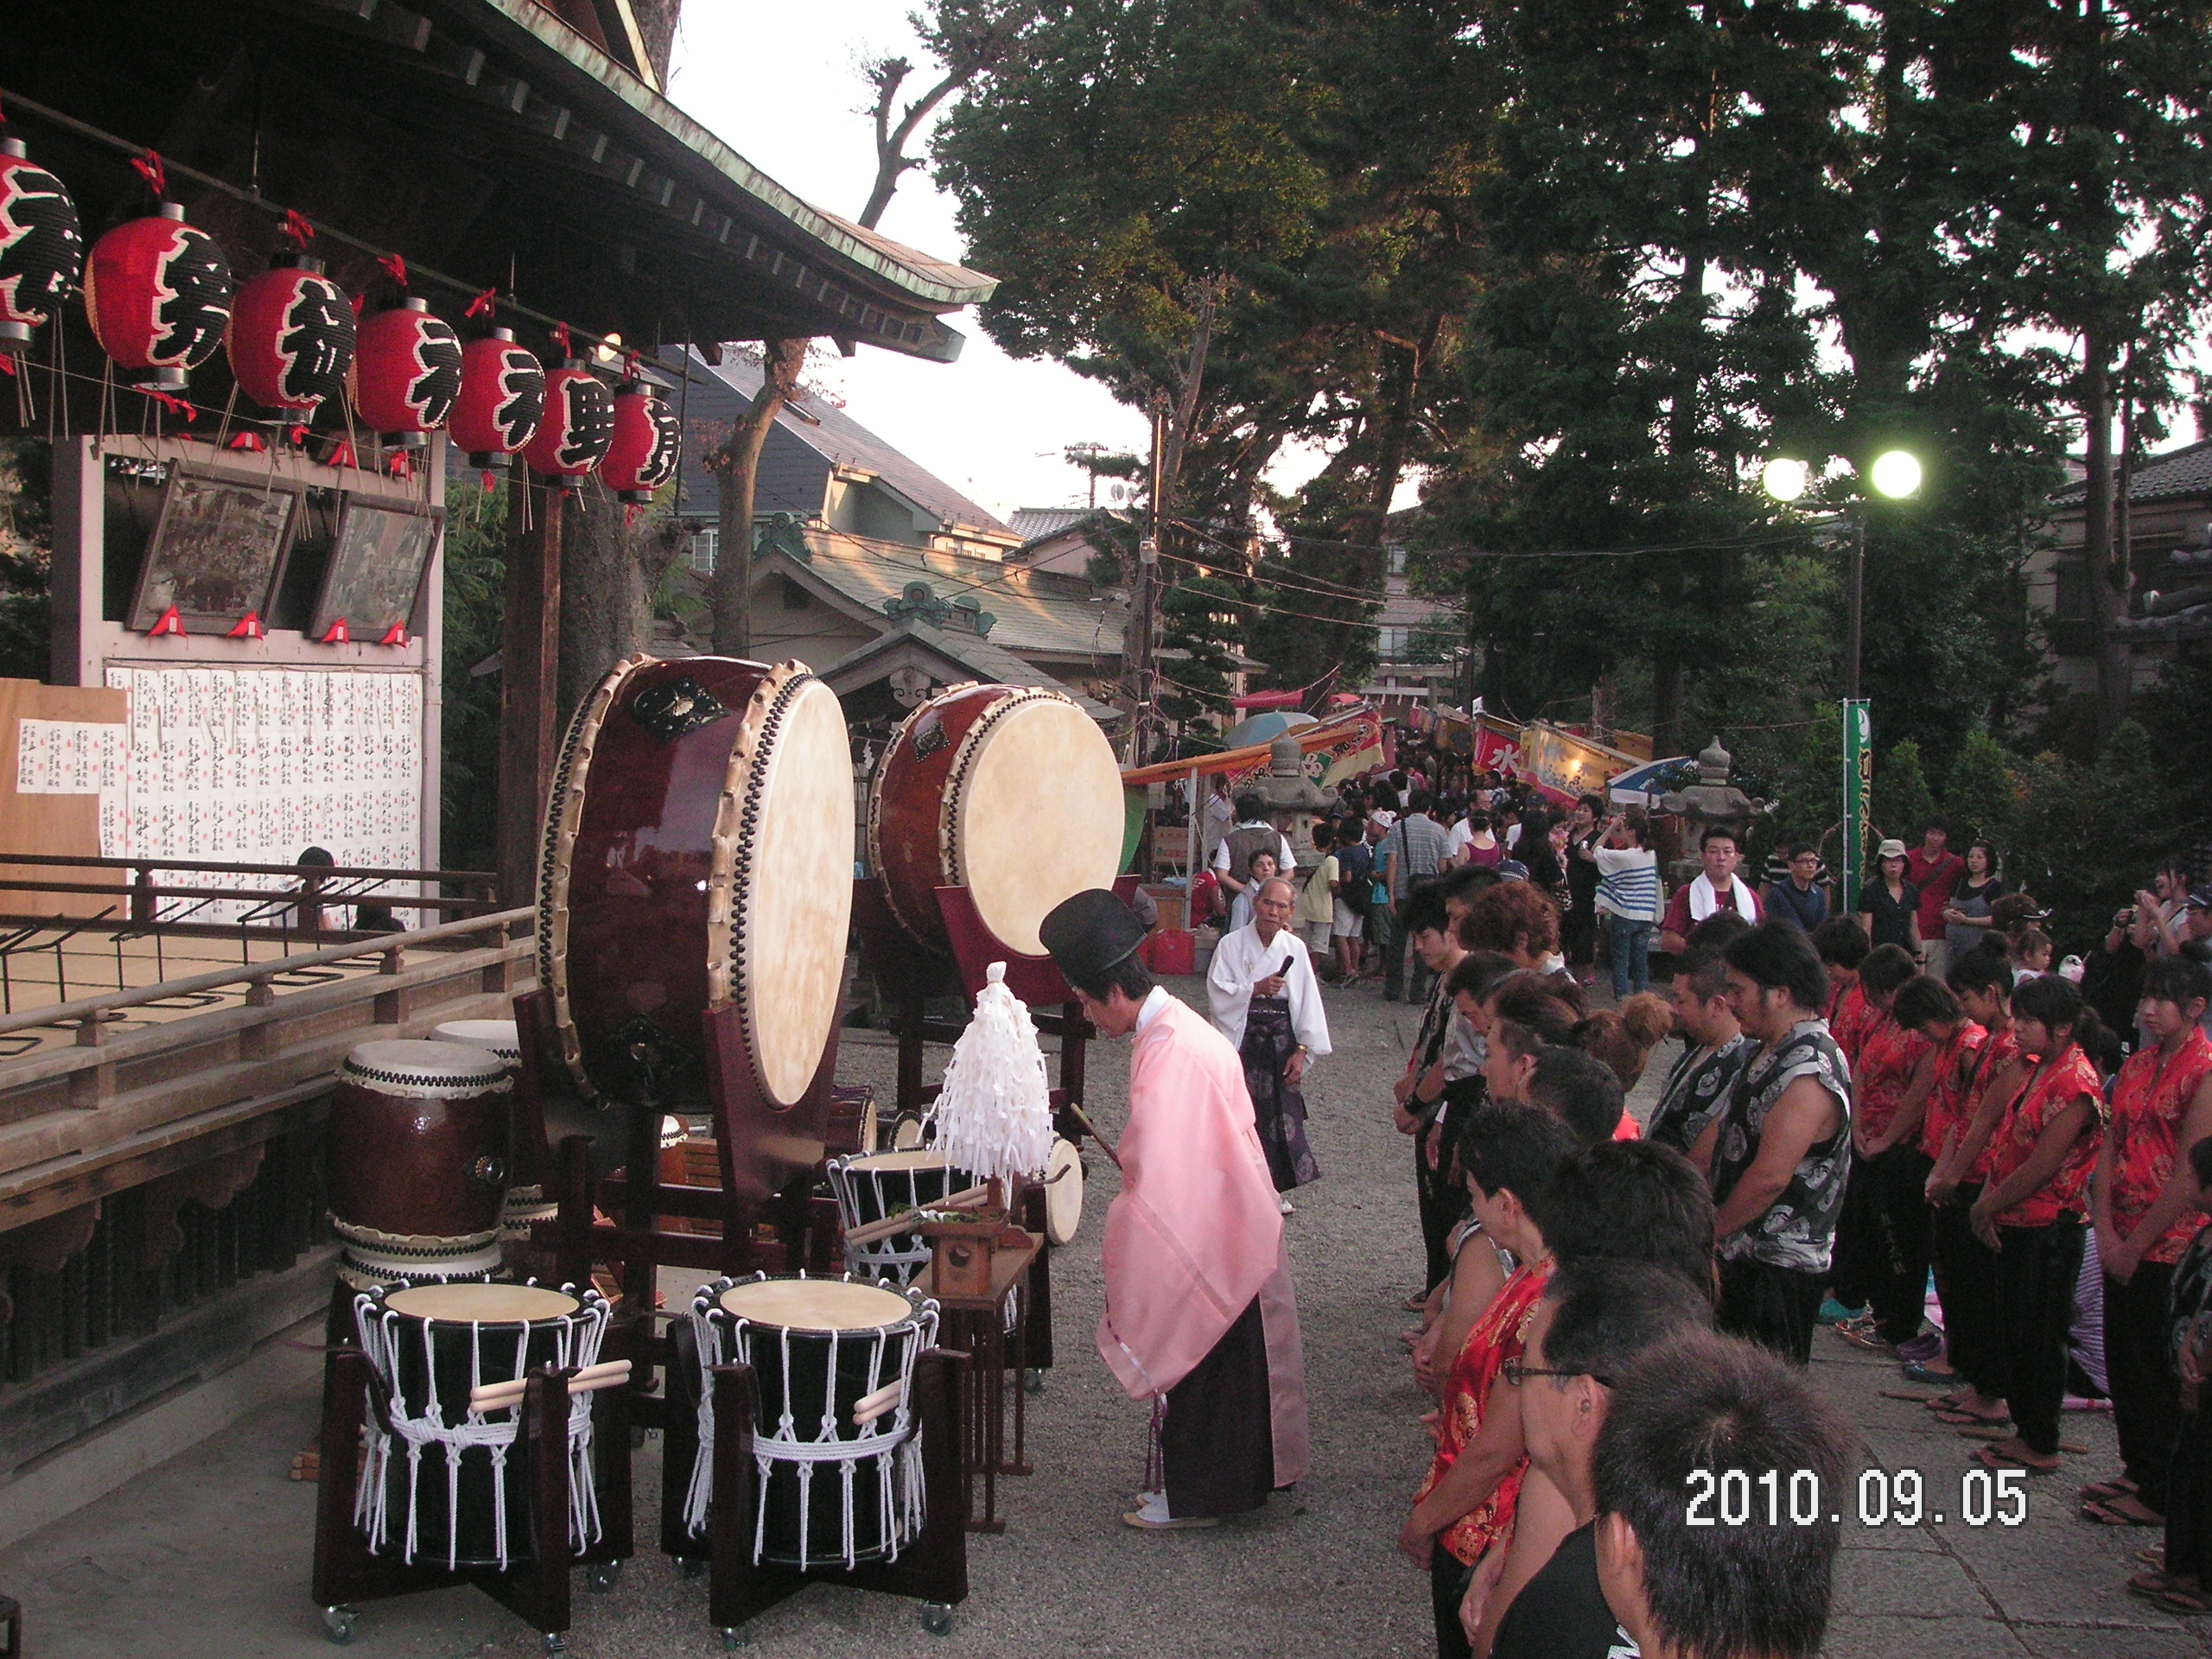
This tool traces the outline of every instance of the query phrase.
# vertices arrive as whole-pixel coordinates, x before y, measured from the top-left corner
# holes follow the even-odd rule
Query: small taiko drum
[[[840,702],[828,686],[795,661],[776,665],[709,656],[662,662],[640,654],[619,664],[580,709],[566,738],[550,802],[538,898],[540,984],[550,993],[560,1050],[585,1096],[668,1112],[710,1109],[702,1017],[712,1005],[735,1003],[758,1090],[775,1109],[797,1106],[813,1084],[838,1013],[851,899],[854,806],[849,744]]]
[[[1110,887],[1120,865],[1125,819],[1120,768],[1100,727],[1067,696],[1041,689],[985,683],[957,686],[923,704],[904,722],[878,765],[868,798],[868,858],[893,916],[918,943],[944,954],[949,947],[935,889],[957,886],[969,890],[982,924],[1008,949],[1030,957],[1044,954],[1038,925],[1054,906],[1078,891]]]
[[[828,1160],[824,1168],[846,1231],[901,1212],[939,1204],[952,1194],[976,1184],[968,1173],[951,1169],[943,1154],[930,1148],[920,1147]],[[861,1280],[887,1278],[902,1286],[910,1282],[932,1254],[929,1242],[916,1230],[845,1246],[847,1270]]]
[[[845,1280],[810,1279],[803,1275],[709,1283],[696,1294],[690,1309],[700,1371],[699,1448],[684,1512],[693,1536],[705,1531],[713,1491],[712,1367],[738,1362],[754,1369],[759,1412],[752,1428],[760,1499],[753,1522],[753,1560],[798,1567],[893,1560],[918,1535],[924,1517],[922,1471],[910,1395],[914,1361],[937,1338],[938,1305],[916,1294]]]
[[[520,1379],[541,1367],[582,1368],[596,1362],[611,1311],[594,1290],[578,1294],[532,1285],[403,1283],[359,1295],[353,1303],[357,1335],[376,1381],[354,1516],[374,1554],[448,1567],[504,1567],[534,1554],[529,1459],[515,1444],[523,1414],[519,1403],[474,1411],[469,1396],[480,1386]],[[568,1427],[571,1544],[582,1549],[601,1535],[591,1449],[593,1391],[569,1395]]]
[[[499,1230],[508,1168],[512,1085],[506,1065],[489,1049],[446,1042],[395,1039],[359,1044],[340,1065],[326,1131],[327,1188],[334,1226],[342,1240],[340,1276],[359,1290],[396,1281],[481,1279],[500,1265]]]
[[[518,1265],[530,1244],[531,1224],[556,1217],[558,1205],[545,1199],[542,1181],[521,1179],[532,1173],[543,1160],[530,1158],[526,1147],[518,1141],[511,1144],[510,1184],[504,1200],[500,1229],[501,1249],[511,1267]],[[520,1052],[518,1023],[512,1020],[457,1020],[441,1023],[429,1033],[431,1040],[481,1047],[500,1057],[512,1077],[519,1074]]]

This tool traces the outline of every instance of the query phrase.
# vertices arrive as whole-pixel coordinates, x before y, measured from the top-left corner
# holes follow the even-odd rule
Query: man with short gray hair
[[[1306,1141],[1301,1080],[1309,1060],[1332,1052],[1327,1022],[1310,955],[1290,925],[1296,896],[1289,880],[1273,876],[1255,889],[1253,922],[1224,936],[1216,948],[1207,980],[1211,1014],[1214,1026],[1239,1051],[1254,1108],[1257,1131],[1279,1195],[1319,1178],[1319,1170]],[[1283,1214],[1292,1212],[1288,1198],[1279,1200]]]

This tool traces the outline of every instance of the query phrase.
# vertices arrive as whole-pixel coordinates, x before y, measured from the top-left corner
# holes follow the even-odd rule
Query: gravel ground
[[[1084,1233],[1054,1263],[1059,1367],[1030,1405],[1031,1478],[1001,1483],[1004,1536],[970,1538],[971,1592],[944,1642],[923,1633],[911,1602],[817,1586],[753,1623],[750,1651],[798,1659],[909,1659],[934,1653],[1017,1659],[1052,1656],[1418,1656],[1432,1651],[1425,1580],[1395,1556],[1393,1540],[1427,1459],[1417,1395],[1395,1338],[1421,1265],[1406,1147],[1389,1125],[1387,1087],[1412,1039],[1415,1013],[1369,991],[1325,993],[1338,1051],[1310,1074],[1311,1137],[1325,1179],[1300,1193],[1290,1226],[1313,1417],[1313,1469],[1295,1496],[1213,1531],[1139,1535],[1117,1520],[1141,1476],[1147,1414],[1119,1394],[1090,1343],[1098,1311],[1097,1224],[1116,1186],[1111,1164],[1093,1155]],[[306,1588],[314,1491],[282,1478],[286,1459],[313,1434],[317,1361],[302,1347],[290,1384],[252,1417],[0,1556],[0,1589],[26,1603],[31,1651],[93,1659],[159,1651],[181,1659],[328,1652]],[[2138,1659],[2206,1653],[2196,1630],[2123,1594],[2127,1552],[2156,1535],[2095,1531],[2071,1518],[2072,1480],[2113,1467],[2109,1419],[2069,1416],[2068,1434],[2088,1449],[2061,1479],[2033,1484],[2026,1529],[1974,1531],[1959,1524],[1850,1529],[1828,1650],[1839,1659],[2027,1653]],[[638,1459],[639,1554],[609,1595],[578,1594],[569,1649],[581,1659],[717,1651],[701,1581],[683,1581],[655,1550],[658,1440]],[[1932,1510],[1955,1489],[1967,1447],[1910,1403],[1884,1399],[1896,1369],[1821,1336],[1815,1372],[1866,1427],[1870,1462],[1923,1471]],[[480,1593],[465,1588],[365,1606],[355,1645],[366,1655],[446,1659],[534,1655],[535,1636]],[[1090,1108],[1110,1135],[1124,1119],[1127,1044],[1105,1042],[1091,1051]],[[855,1033],[842,1051],[841,1077],[891,1090],[893,1051]],[[1172,988],[1203,1007],[1203,986],[1186,979]],[[1672,1054],[1656,1056],[1638,1107]]]

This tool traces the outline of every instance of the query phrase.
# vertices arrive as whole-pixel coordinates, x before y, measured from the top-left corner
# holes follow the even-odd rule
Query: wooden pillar
[[[561,584],[561,530],[565,493],[529,479],[511,487],[501,654],[502,690],[498,810],[500,902],[510,906],[531,902],[535,889],[542,821],[555,766]]]

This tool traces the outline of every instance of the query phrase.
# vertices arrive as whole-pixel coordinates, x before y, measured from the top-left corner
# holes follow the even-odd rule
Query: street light
[[[1860,697],[1863,610],[1863,580],[1866,535],[1865,521],[1857,512],[1846,512],[1833,522],[1849,531],[1851,537],[1850,569],[1847,591],[1847,631],[1844,697],[1856,701]],[[1907,451],[1894,448],[1876,457],[1868,473],[1874,491],[1889,499],[1904,499],[1917,493],[1923,473],[1918,459]],[[1785,456],[1769,460],[1761,470],[1761,484],[1767,495],[1785,506],[1799,499],[1808,487],[1811,472],[1806,462]]]

